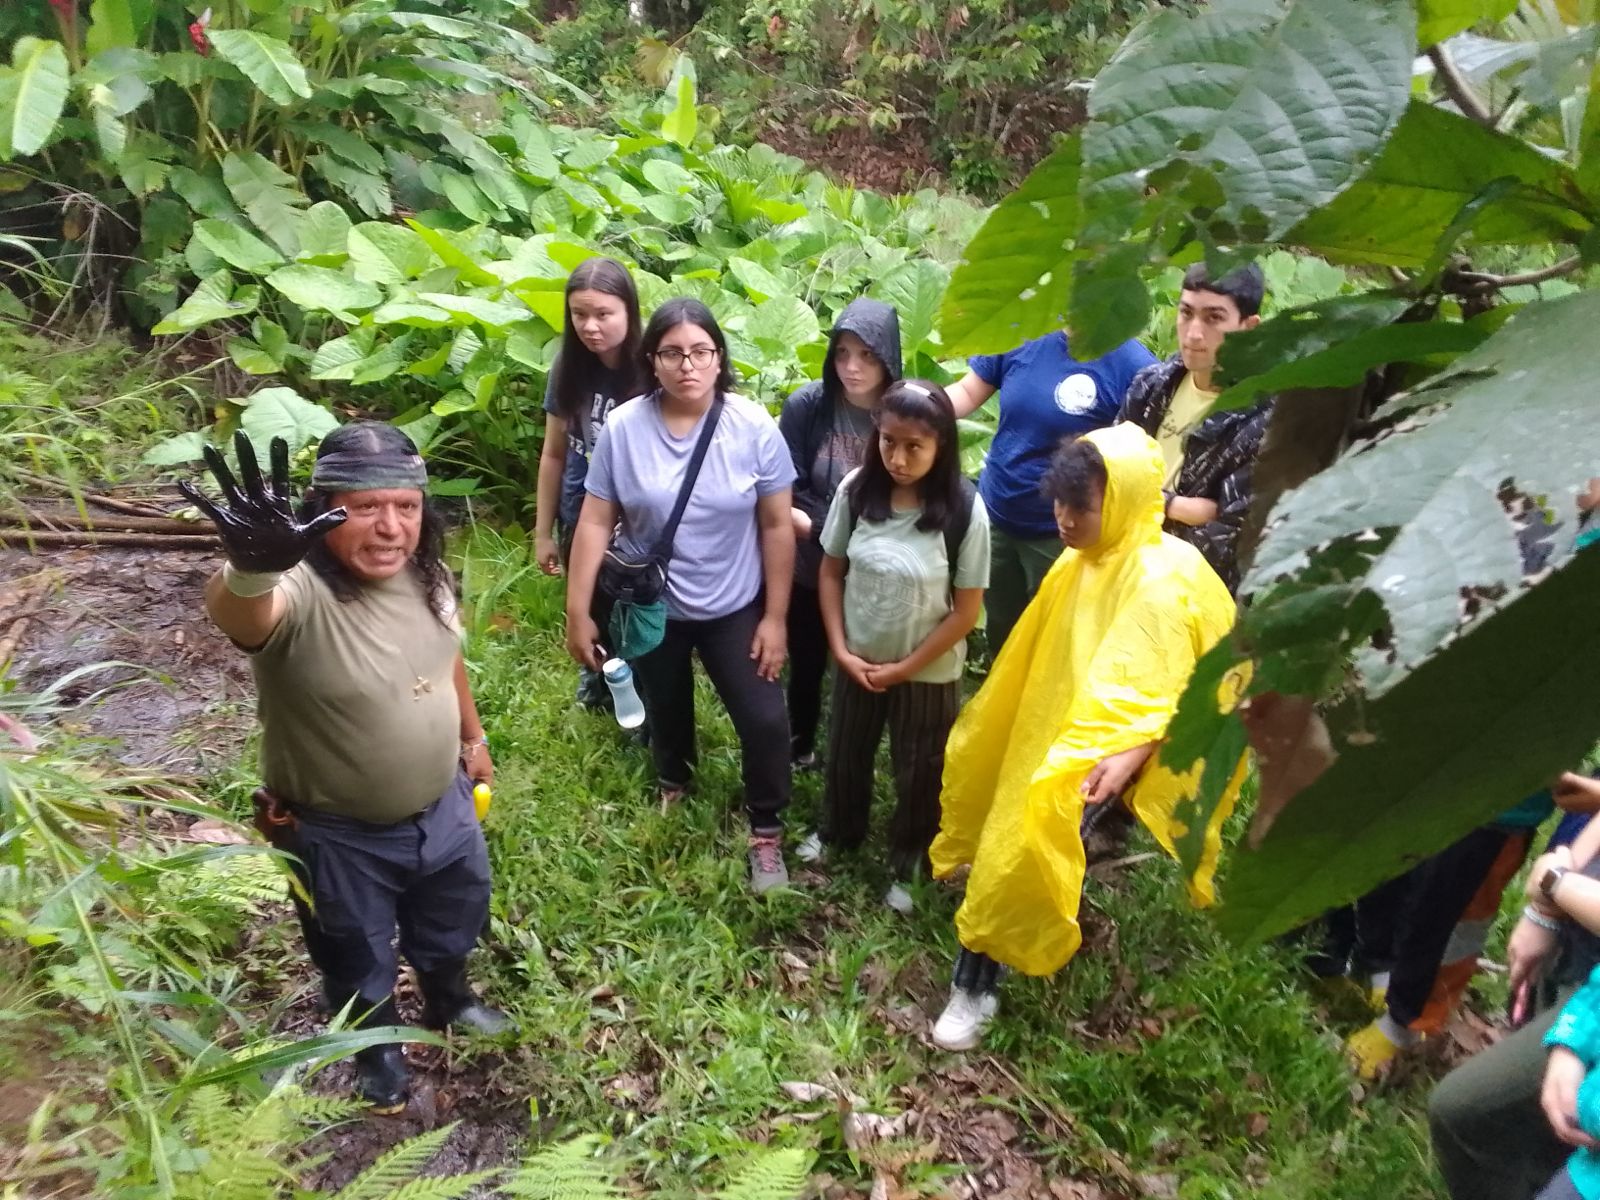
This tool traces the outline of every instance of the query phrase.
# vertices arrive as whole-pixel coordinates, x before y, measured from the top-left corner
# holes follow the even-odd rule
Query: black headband
[[[311,485],[322,493],[396,488],[414,488],[427,491],[428,477],[425,463],[419,454],[392,450],[372,451],[336,451],[317,458],[313,463]]]

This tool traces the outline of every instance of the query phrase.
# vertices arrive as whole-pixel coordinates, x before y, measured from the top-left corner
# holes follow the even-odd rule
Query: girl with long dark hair
[[[615,529],[618,553],[637,559],[649,554],[667,524],[706,421],[717,422],[673,542],[667,570],[665,635],[659,645],[633,662],[651,722],[651,744],[664,809],[679,799],[689,786],[696,756],[692,654],[697,652],[734,725],[741,745],[744,793],[751,831],[749,850],[752,886],[759,892],[788,881],[781,850],[782,814],[790,795],[788,723],[779,676],[786,653],[785,617],[793,571],[794,537],[790,506],[794,470],[777,425],[763,407],[735,393],[725,337],[711,312],[697,300],[682,297],[662,304],[643,333],[640,356],[657,381],[656,390],[614,412],[595,446],[572,550],[567,599],[568,652],[583,665],[598,670],[601,632],[590,612],[600,566]]]
[[[794,391],[784,403],[778,422],[797,470],[793,515],[797,540],[795,589],[790,602],[788,622],[790,654],[788,694],[794,762],[799,767],[813,767],[823,679],[828,665],[828,645],[818,600],[818,574],[822,559],[821,536],[827,511],[843,478],[861,465],[873,438],[872,413],[887,387],[902,375],[899,318],[892,306],[863,297],[851,302],[840,314],[832,331],[820,378]]]
[[[547,575],[559,575],[566,564],[583,499],[588,465],[601,429],[615,407],[646,390],[649,377],[640,364],[641,315],[636,286],[626,267],[612,258],[596,257],[581,263],[570,276],[565,287],[565,318],[561,346],[549,376],[545,398],[546,431],[539,463],[535,523],[535,558]],[[602,678],[587,668],[580,668],[579,702],[591,707],[603,705],[609,697]]]
[[[918,379],[889,384],[875,412],[875,436],[861,467],[841,483],[822,530],[819,587],[822,620],[838,667],[834,686],[822,829],[799,847],[801,858],[816,861],[827,847],[850,850],[866,838],[873,791],[873,762],[884,727],[888,725],[897,802],[888,837],[895,884],[884,899],[898,911],[909,911],[912,899],[902,883],[928,868],[927,851],[938,829],[944,745],[960,706],[966,637],[976,623],[988,577],[989,525],[981,501],[961,474],[956,419],[950,399],[939,385]]]

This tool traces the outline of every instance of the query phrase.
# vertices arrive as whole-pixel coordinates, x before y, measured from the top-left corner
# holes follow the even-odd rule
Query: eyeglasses
[[[655,352],[653,356],[658,364],[669,369],[682,367],[686,360],[693,369],[702,369],[711,365],[718,357],[718,349],[711,347],[697,347],[687,352],[674,348],[669,348]]]

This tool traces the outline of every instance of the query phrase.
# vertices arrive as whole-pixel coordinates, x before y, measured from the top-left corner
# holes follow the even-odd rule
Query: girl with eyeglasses
[[[569,569],[567,647],[578,662],[597,670],[600,632],[590,613],[596,578],[614,529],[620,554],[645,556],[667,523],[704,424],[718,404],[717,424],[673,542],[667,574],[665,635],[659,646],[633,662],[651,721],[651,744],[664,810],[688,790],[696,758],[692,657],[696,652],[733,722],[741,747],[744,799],[750,822],[751,887],[758,893],[788,881],[782,850],[782,813],[790,798],[789,729],[780,674],[786,654],[786,619],[795,549],[790,500],[795,471],[776,423],[763,407],[736,393],[725,338],[709,308],[692,298],[664,302],[643,332],[641,359],[658,386],[648,395],[615,411],[600,435],[591,461]]]

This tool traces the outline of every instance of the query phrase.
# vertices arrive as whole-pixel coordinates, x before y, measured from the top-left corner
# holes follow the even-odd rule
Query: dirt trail
[[[124,765],[156,769],[182,776],[199,776],[216,769],[238,754],[252,718],[253,693],[246,661],[206,620],[201,604],[202,586],[217,564],[213,553],[96,547],[29,554],[17,549],[0,550],[0,637],[25,613],[8,674],[21,693],[40,693],[82,668],[112,664],[77,676],[62,689],[60,700],[80,706],[57,722],[69,732],[106,740],[105,752]]]

